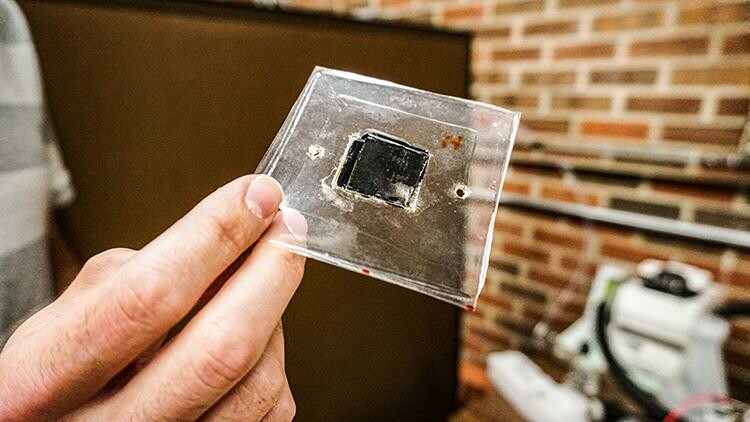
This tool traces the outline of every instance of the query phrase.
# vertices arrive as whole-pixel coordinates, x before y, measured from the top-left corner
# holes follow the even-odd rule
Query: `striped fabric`
[[[26,22],[18,6],[11,0],[0,0],[0,348],[12,330],[25,317],[50,301],[54,293],[48,253],[46,226],[49,207],[65,205],[73,200],[73,192],[68,174],[64,167],[45,116],[38,66],[34,48]]]

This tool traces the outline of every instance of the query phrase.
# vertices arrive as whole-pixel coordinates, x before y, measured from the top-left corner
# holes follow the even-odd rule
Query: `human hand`
[[[224,186],[205,198],[190,212],[141,250],[111,249],[89,259],[70,287],[59,298],[29,319],[15,331],[0,354],[0,420],[77,419],[108,420],[192,420],[196,419],[291,420],[296,408],[285,376],[283,336],[280,325],[281,317],[304,272],[304,258],[268,244],[274,236],[291,231],[295,238],[303,242],[307,227],[303,216],[294,210],[277,211],[282,198],[281,186],[268,176],[244,176]],[[217,290],[174,338],[161,345],[168,331],[188,315],[206,292]]]

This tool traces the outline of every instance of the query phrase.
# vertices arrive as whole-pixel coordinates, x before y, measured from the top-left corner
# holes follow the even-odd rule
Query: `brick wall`
[[[575,0],[288,0],[295,6],[474,30],[471,96],[523,112],[522,125],[531,130],[520,134],[504,191],[547,200],[564,201],[747,231],[750,236],[750,170],[734,170],[714,159],[740,150],[750,102],[750,1]],[[741,250],[538,212],[504,208],[497,217],[490,273],[477,312],[464,317],[462,361],[482,366],[487,352],[524,345],[535,323],[544,318],[560,330],[580,316],[592,274],[599,262],[616,261],[632,265],[648,257],[679,260],[710,270],[727,289],[730,298],[750,300],[750,250]],[[735,323],[725,353],[735,396],[750,402],[750,322]],[[550,314],[550,303],[563,303],[560,310]]]

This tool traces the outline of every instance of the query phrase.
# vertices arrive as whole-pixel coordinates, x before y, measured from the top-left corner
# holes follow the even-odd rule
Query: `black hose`
[[[750,317],[750,302],[732,302],[721,305],[714,309],[714,314],[720,317],[725,319],[729,319],[739,317]]]
[[[669,414],[669,410],[662,406],[655,397],[642,389],[630,380],[625,370],[616,359],[612,353],[606,333],[606,328],[609,323],[610,316],[608,303],[603,302],[598,305],[596,315],[596,337],[609,368],[609,370],[618,386],[623,390],[640,406],[647,416],[659,420],[663,420]]]

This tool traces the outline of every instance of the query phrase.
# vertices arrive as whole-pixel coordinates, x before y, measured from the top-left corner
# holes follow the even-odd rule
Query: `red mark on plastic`
[[[455,150],[458,150],[462,146],[463,140],[463,136],[459,135],[446,134],[442,137],[441,144],[443,148],[451,147]]]
[[[368,275],[370,274],[370,270],[366,268],[364,268],[361,270],[363,274]]]
[[[466,308],[469,312],[473,313],[477,310],[476,309],[475,307],[471,305],[467,305]]]

